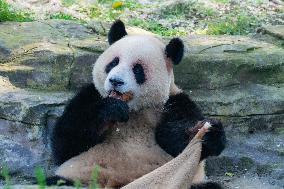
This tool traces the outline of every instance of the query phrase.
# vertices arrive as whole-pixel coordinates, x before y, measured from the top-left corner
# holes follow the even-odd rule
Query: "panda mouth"
[[[122,93],[118,91],[114,90],[112,90],[110,91],[108,96],[114,98],[127,102],[133,99],[133,94],[132,92],[128,92]]]

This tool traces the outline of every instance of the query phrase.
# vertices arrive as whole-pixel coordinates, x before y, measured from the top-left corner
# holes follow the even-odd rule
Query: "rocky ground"
[[[182,64],[175,67],[176,82],[199,104],[207,116],[219,118],[225,123],[228,140],[228,146],[220,157],[207,160],[208,179],[220,181],[230,189],[240,188],[267,188],[276,189],[284,187],[284,35],[284,26],[261,27],[253,37],[190,35],[183,37],[186,47],[185,57]],[[0,23],[0,162],[6,164],[12,176],[12,184],[22,184],[29,183],[37,165],[42,166],[48,175],[52,174],[54,167],[50,154],[49,137],[55,121],[62,113],[65,104],[72,96],[77,88],[90,81],[92,65],[107,46],[106,38],[98,34],[94,28],[72,21],[49,20],[22,23],[8,22]],[[5,180],[0,180],[3,185]]]

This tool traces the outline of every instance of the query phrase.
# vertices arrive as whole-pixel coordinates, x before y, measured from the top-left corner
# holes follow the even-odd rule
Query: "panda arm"
[[[212,155],[219,155],[225,147],[225,134],[221,123],[215,120],[206,120],[197,105],[184,93],[181,93],[176,95],[170,96],[169,100],[165,104],[163,113],[160,121],[156,129],[156,140],[159,145],[168,153],[174,157],[181,153],[191,140],[197,132],[200,125],[198,121],[204,120],[210,122],[213,127],[203,138],[202,147],[201,159],[204,159]]]
[[[59,165],[71,158],[85,151],[104,140],[105,132],[109,126],[115,121],[128,121],[128,107],[125,102],[112,98],[102,98],[101,96],[93,84],[88,84],[87,86],[83,87],[75,97],[71,99],[69,103],[66,107],[62,116],[60,117],[55,126],[51,138],[51,143],[53,155],[56,164]]]
[[[98,116],[98,112],[102,103],[102,99],[98,92],[93,84],[89,84],[81,89],[77,95],[71,99],[69,103],[66,107],[62,116],[58,120],[54,128],[51,139],[52,150],[56,165],[59,165],[78,154],[84,151],[98,143],[102,140],[102,136],[99,135],[99,130],[98,128],[100,125],[97,118]]]
[[[157,142],[166,152],[175,157],[184,150],[183,149],[188,145],[190,140],[186,131],[190,128],[193,127],[198,120],[203,120],[204,118],[201,112],[193,101],[191,101],[189,97],[185,93],[181,93],[173,96],[170,96],[164,107],[164,110],[160,121],[156,129],[156,138]]]

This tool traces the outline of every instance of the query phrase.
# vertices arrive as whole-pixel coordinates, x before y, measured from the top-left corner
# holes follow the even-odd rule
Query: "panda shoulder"
[[[67,107],[65,108],[67,108],[73,105],[77,105],[77,107],[78,107],[84,104],[92,102],[96,102],[100,100],[101,100],[101,96],[93,83],[90,83],[85,85],[78,90],[75,95],[70,101]]]
[[[184,92],[181,92],[181,93],[170,95],[169,98],[165,104],[164,109],[165,113],[169,115],[173,114],[177,114],[177,113],[184,116],[187,115],[194,115],[195,118],[199,120],[201,120],[204,118],[202,113],[200,109],[196,103],[189,97],[189,95]]]

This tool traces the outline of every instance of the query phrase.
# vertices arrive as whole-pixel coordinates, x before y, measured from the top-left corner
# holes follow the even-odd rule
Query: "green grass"
[[[130,21],[127,23],[134,26],[140,27],[144,29],[159,35],[164,36],[178,36],[185,35],[186,33],[185,31],[181,31],[176,29],[171,28],[167,28],[163,26],[158,22],[154,20],[144,20],[136,18],[128,20]]]
[[[231,172],[227,172],[226,171],[225,176],[229,177],[233,177],[234,175],[235,174]]]
[[[77,189],[79,189],[83,186],[82,185],[79,179],[76,179],[74,183],[74,187]]]
[[[11,186],[9,173],[8,169],[5,165],[4,167],[2,167],[0,171],[0,175],[5,179],[5,184],[4,189],[11,189]]]
[[[61,0],[62,4],[67,7],[68,7],[76,3],[77,3],[78,0]]]
[[[123,16],[126,10],[130,10],[132,11],[136,9],[140,8],[143,6],[141,4],[134,0],[123,0],[119,1],[111,0],[99,0],[98,3],[95,3],[91,6],[82,10],[82,12],[85,12],[90,18],[95,19],[102,21],[111,22]]]
[[[227,15],[208,22],[208,27],[207,34],[216,35],[220,35],[224,34],[231,35],[245,35],[255,30],[255,29],[257,25],[257,18],[249,15],[247,13],[241,12],[239,13],[232,13]]]
[[[78,20],[78,19],[70,15],[62,13],[63,12],[58,12],[60,13],[57,13],[50,15],[50,19],[57,19],[72,20]]]
[[[34,171],[34,174],[37,182],[38,188],[39,189],[45,189],[46,187],[46,179],[44,171],[41,167],[36,167]],[[5,181],[5,186],[2,188],[5,189],[12,189],[11,184],[11,177],[10,177],[8,168],[6,166],[2,166],[0,170],[0,179],[2,179],[2,177]],[[99,166],[95,166],[92,172],[91,178],[91,182],[89,186],[89,189],[97,189],[99,188],[98,179],[99,170]],[[82,186],[80,180],[75,180],[74,185],[74,186],[76,189],[80,189]],[[60,186],[66,182],[62,180],[59,180],[56,185],[56,186]]]
[[[215,16],[217,13],[215,9],[208,7],[207,7],[203,6],[205,7],[200,7],[200,11],[201,15],[205,15],[203,16],[208,17]]]
[[[216,1],[214,2],[221,3],[225,4],[230,2],[230,0],[214,0]]]
[[[190,18],[191,16],[202,17],[200,18],[208,17],[216,15],[216,10],[213,9],[213,8],[205,6],[205,4],[203,3],[198,2],[194,1],[190,1],[186,3],[183,2],[177,3],[168,7],[166,7],[161,10],[161,14],[163,18]]]
[[[89,186],[89,189],[98,189],[99,187],[98,183],[97,183],[99,171],[99,167],[97,166],[95,166],[92,172],[91,178],[91,182]]]
[[[264,0],[256,0],[256,4],[258,5],[262,5],[264,2]]]
[[[99,5],[100,4],[104,4],[109,6],[110,7],[117,9],[123,9],[128,8],[129,10],[133,10],[139,8],[143,7],[141,6],[143,5],[138,2],[139,1],[133,0],[98,0]],[[120,6],[115,8],[113,5],[117,3],[119,3],[122,5]]]
[[[33,20],[32,16],[28,13],[20,11],[17,11],[12,7],[4,0],[0,0],[0,22],[9,21],[15,21],[20,22],[33,21]]]
[[[38,187],[40,189],[44,189],[46,185],[45,175],[43,169],[39,167],[36,167],[35,172],[35,176],[37,181]]]

